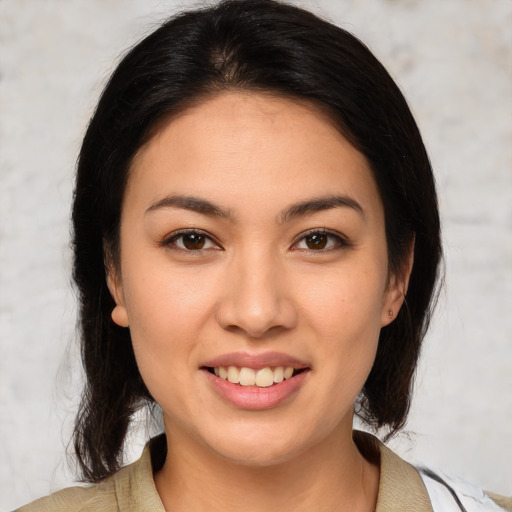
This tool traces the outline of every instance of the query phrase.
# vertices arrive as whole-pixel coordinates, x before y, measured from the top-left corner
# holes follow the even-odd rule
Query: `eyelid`
[[[342,234],[336,231],[325,228],[312,228],[299,234],[291,244],[291,250],[323,253],[335,250],[341,248],[346,248],[352,246],[351,242]],[[195,228],[183,228],[175,231],[164,237],[160,244],[162,246],[174,250],[188,253],[201,252],[207,250],[211,250],[212,248],[192,250],[180,248],[172,241],[183,235],[194,234],[203,236],[216,246],[215,250],[223,250],[222,246],[213,235],[204,230]],[[317,249],[319,250],[297,248],[296,246],[307,237],[316,234],[320,234],[329,236],[337,240],[335,247],[330,247],[326,249]]]
[[[348,238],[339,232],[325,228],[313,228],[301,233],[296,237],[291,246],[291,250],[299,251],[303,251],[313,253],[319,253],[319,254],[331,251],[342,248],[347,248],[352,246],[352,245]],[[320,234],[330,236],[338,241],[337,242],[336,246],[325,249],[300,249],[296,247],[299,243],[307,237],[316,234]]]
[[[223,249],[221,245],[214,236],[207,232],[201,229],[193,228],[186,228],[182,229],[179,229],[175,231],[164,237],[160,244],[161,246],[166,247],[172,250],[180,251],[188,253],[199,253],[206,250],[212,249],[212,248],[192,250],[184,249],[173,244],[173,240],[178,238],[181,236],[189,234],[194,234],[203,236],[209,240],[215,245],[218,246],[214,249],[219,250]]]

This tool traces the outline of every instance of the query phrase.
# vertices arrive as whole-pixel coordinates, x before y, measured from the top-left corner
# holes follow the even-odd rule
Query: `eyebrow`
[[[192,211],[212,217],[221,218],[230,218],[231,216],[230,212],[222,208],[207,200],[192,196],[174,195],[167,196],[159,200],[148,208],[145,213],[147,214],[163,208],[178,208]]]
[[[341,195],[328,195],[297,203],[292,205],[278,216],[278,221],[281,223],[285,223],[302,216],[312,214],[318,212],[336,208],[349,208],[354,210],[366,219],[365,213],[363,208],[357,201],[350,197]]]
[[[361,205],[355,200],[347,196],[337,195],[329,195],[315,198],[309,200],[296,203],[287,208],[277,216],[278,222],[282,224],[290,221],[298,217],[312,214],[318,212],[336,208],[349,208],[356,211],[364,218],[366,218],[365,213]],[[228,219],[232,218],[231,212],[207,200],[193,196],[175,195],[171,195],[163,198],[151,205],[145,212],[147,214],[160,209],[167,208],[178,208],[196,212],[211,217]]]

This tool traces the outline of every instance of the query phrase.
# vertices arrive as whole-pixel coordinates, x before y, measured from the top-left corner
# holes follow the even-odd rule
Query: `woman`
[[[95,484],[89,487],[67,489],[19,510],[263,510],[269,507],[286,510],[470,510],[492,510],[511,505],[505,499],[466,491],[429,471],[412,468],[369,435],[351,431],[354,412],[370,426],[391,437],[404,425],[409,407],[411,383],[435,295],[441,249],[436,194],[432,172],[421,138],[404,98],[383,67],[355,37],[301,9],[268,0],[221,2],[217,7],[188,12],[171,19],[127,53],[108,83],[87,131],[80,154],[73,211],[75,266],[74,277],[79,291],[83,358],[87,380],[73,440],[84,479]],[[140,461],[121,469],[123,445],[132,414],[141,406],[159,404],[166,434],[150,441]]]

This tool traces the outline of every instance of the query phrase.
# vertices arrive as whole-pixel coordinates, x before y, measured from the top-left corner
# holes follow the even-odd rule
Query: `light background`
[[[415,399],[407,428],[411,434],[392,443],[408,459],[436,466],[502,493],[512,495],[512,1],[504,0],[318,0],[302,3],[361,37],[382,61],[400,85],[415,112],[437,175],[444,231],[446,259],[446,285],[431,332],[427,338],[418,377]],[[194,3],[151,0],[0,0],[0,509],[7,510],[71,483],[64,453],[76,404],[79,381],[74,343],[74,297],[70,287],[69,214],[74,165],[81,137],[103,84],[119,55],[169,14]]]

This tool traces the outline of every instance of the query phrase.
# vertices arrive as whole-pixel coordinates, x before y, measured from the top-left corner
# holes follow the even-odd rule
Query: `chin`
[[[260,443],[256,446],[243,443],[230,443],[230,446],[223,449],[217,448],[216,452],[223,458],[233,464],[250,468],[263,468],[276,466],[290,461],[299,455],[299,451],[290,447],[281,445],[275,446],[269,443],[264,443],[263,447]]]
[[[225,460],[237,465],[249,467],[261,468],[273,466],[288,462],[299,456],[318,442],[314,437],[313,432],[309,437],[303,429],[294,431],[293,426],[269,429],[268,425],[259,427],[253,424],[250,428],[239,428],[224,435],[205,440],[212,451]]]

